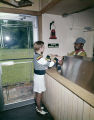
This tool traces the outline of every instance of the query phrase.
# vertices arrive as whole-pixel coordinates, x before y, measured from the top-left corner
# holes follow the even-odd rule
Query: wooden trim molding
[[[19,14],[26,14],[36,16],[40,15],[40,12],[36,11],[23,10],[14,8],[6,8],[0,7],[0,12],[10,13]]]
[[[42,14],[46,12],[51,8],[55,6],[55,5],[61,1],[62,0],[51,0],[53,1],[49,2],[49,4],[44,7],[40,12],[40,14]]]
[[[49,5],[46,5],[43,9],[39,11],[25,10],[14,8],[8,8],[0,7],[0,12],[10,13],[19,14],[27,14],[37,16],[41,15],[46,12],[51,8],[55,6],[55,5],[61,1],[62,0],[52,0],[52,1],[47,4]]]
[[[41,15],[39,16],[38,17],[38,30],[39,36],[39,40],[42,40],[42,15]]]

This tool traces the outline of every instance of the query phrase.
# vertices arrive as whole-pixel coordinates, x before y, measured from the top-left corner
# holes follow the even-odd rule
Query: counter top
[[[46,73],[61,84],[65,87],[71,91],[86,102],[93,107],[94,107],[94,94],[92,93],[91,93],[78,85],[74,83],[62,76],[57,72],[55,68],[51,68],[53,69],[48,69],[46,72]]]

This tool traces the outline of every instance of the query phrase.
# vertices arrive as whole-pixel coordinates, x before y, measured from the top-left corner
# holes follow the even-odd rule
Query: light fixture
[[[20,2],[22,0],[15,0],[15,2]]]
[[[0,2],[1,2],[5,4],[10,5],[14,7],[21,7],[32,6],[32,2],[33,4],[32,0],[0,0]]]
[[[20,2],[22,0],[15,0],[15,2]]]

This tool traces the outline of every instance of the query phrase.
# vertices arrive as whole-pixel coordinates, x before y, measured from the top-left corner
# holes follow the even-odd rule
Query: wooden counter
[[[93,94],[86,90],[74,83],[60,75],[56,70],[57,69],[49,69],[46,71],[49,76],[50,76],[58,82],[68,89],[83,100],[91,106],[94,107],[94,94]]]
[[[82,88],[76,84],[67,79],[62,76],[54,69],[48,69],[45,75],[46,90],[43,95],[43,102],[47,108],[50,113],[51,113],[54,118],[54,120],[94,120],[94,94],[93,94]]]

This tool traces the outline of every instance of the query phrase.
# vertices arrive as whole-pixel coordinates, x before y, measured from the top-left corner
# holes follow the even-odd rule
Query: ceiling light
[[[5,4],[10,5],[14,7],[21,7],[32,6],[32,2],[33,4],[32,0],[1,0],[0,2],[1,2]]]
[[[15,0],[16,2],[20,2],[22,0]]]

